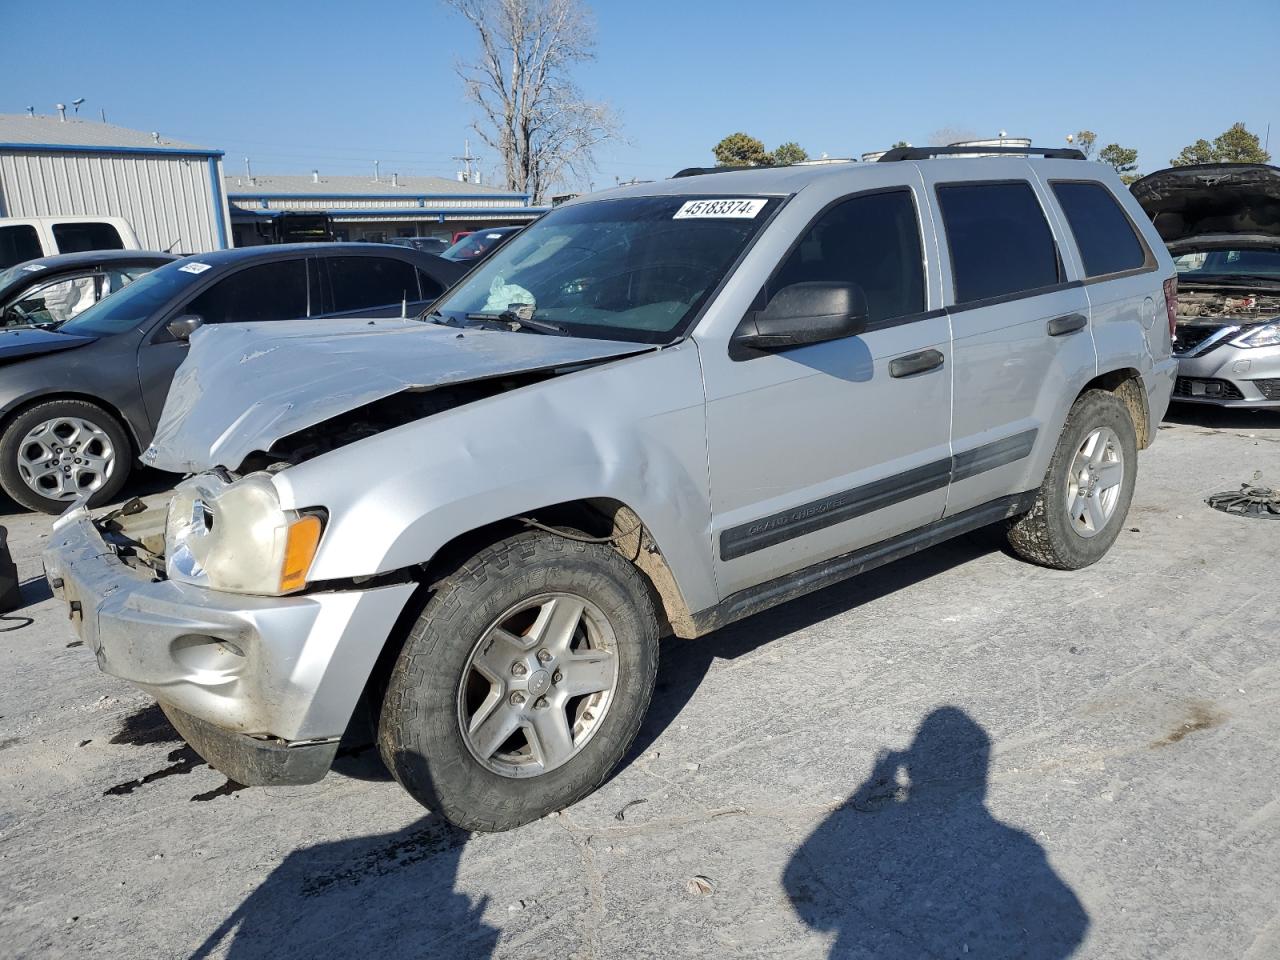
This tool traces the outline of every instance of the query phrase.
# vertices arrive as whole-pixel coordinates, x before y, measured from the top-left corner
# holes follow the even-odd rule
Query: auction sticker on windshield
[[[180,272],[185,272],[193,274],[199,274],[211,269],[211,265],[197,262],[193,262],[185,265],[179,268]]]
[[[700,218],[754,218],[763,209],[767,202],[765,199],[734,199],[725,198],[696,200],[686,202],[673,214],[673,219]]]

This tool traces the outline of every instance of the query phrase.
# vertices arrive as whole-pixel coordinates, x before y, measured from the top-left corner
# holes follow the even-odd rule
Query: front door
[[[917,186],[902,186],[847,196],[819,213],[761,291],[753,307],[761,308],[784,286],[809,281],[839,281],[861,286],[869,306],[869,326],[862,335],[780,352],[731,357],[700,343],[704,371],[716,575],[721,596],[940,519],[944,508],[950,468],[951,365],[947,316],[930,306],[925,260],[934,256],[932,234],[926,247],[919,212],[926,209]]]

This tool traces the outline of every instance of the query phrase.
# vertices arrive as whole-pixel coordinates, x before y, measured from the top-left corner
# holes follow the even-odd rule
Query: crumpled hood
[[[78,347],[94,342],[96,338],[92,337],[59,333],[55,331],[31,327],[29,328],[12,328],[0,330],[0,362],[55,352]]]
[[[1176,252],[1227,244],[1237,248],[1259,246],[1274,248],[1280,244],[1280,168],[1261,164],[1216,163],[1174,167],[1145,176],[1132,185],[1131,191],[1153,222],[1162,239]]]
[[[655,349],[652,345],[471,328],[462,329],[413,320],[344,318],[277,323],[211,325],[200,328],[192,335],[188,356],[175,375],[153,441],[141,458],[145,463],[171,472],[188,473],[222,466],[235,470],[251,452],[269,450],[277,440],[351,410],[399,392],[571,365]]]

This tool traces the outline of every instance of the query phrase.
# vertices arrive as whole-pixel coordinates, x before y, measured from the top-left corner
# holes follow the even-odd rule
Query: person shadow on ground
[[[983,728],[957,707],[942,707],[925,716],[907,750],[883,752],[869,778],[803,842],[787,866],[782,883],[801,920],[817,931],[835,931],[831,960],[851,958],[1031,958],[1047,960],[1070,957],[1083,940],[1090,921],[1080,901],[1049,864],[1043,850],[1031,836],[994,818],[985,805],[991,742]]]
[[[482,960],[493,955],[500,932],[481,920],[488,898],[476,902],[454,889],[459,859],[468,834],[434,815],[428,815],[402,829],[383,834],[317,844],[292,851],[192,954],[193,960],[224,955],[229,960],[337,957],[439,958],[443,960]]]

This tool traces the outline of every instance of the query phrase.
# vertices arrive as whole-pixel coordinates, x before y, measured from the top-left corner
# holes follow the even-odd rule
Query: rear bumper
[[[1179,381],[1174,396],[1176,401],[1201,403],[1234,408],[1280,408],[1280,347],[1244,348],[1222,343],[1201,356],[1179,358],[1178,371]]]
[[[260,597],[229,594],[162,579],[125,563],[104,539],[83,507],[65,513],[55,524],[44,559],[48,579],[55,596],[66,601],[74,630],[94,652],[102,671],[129,681],[155,697],[187,740],[205,759],[236,781],[248,784],[309,782],[323,776],[384,641],[413,589],[413,583],[285,597]]]

